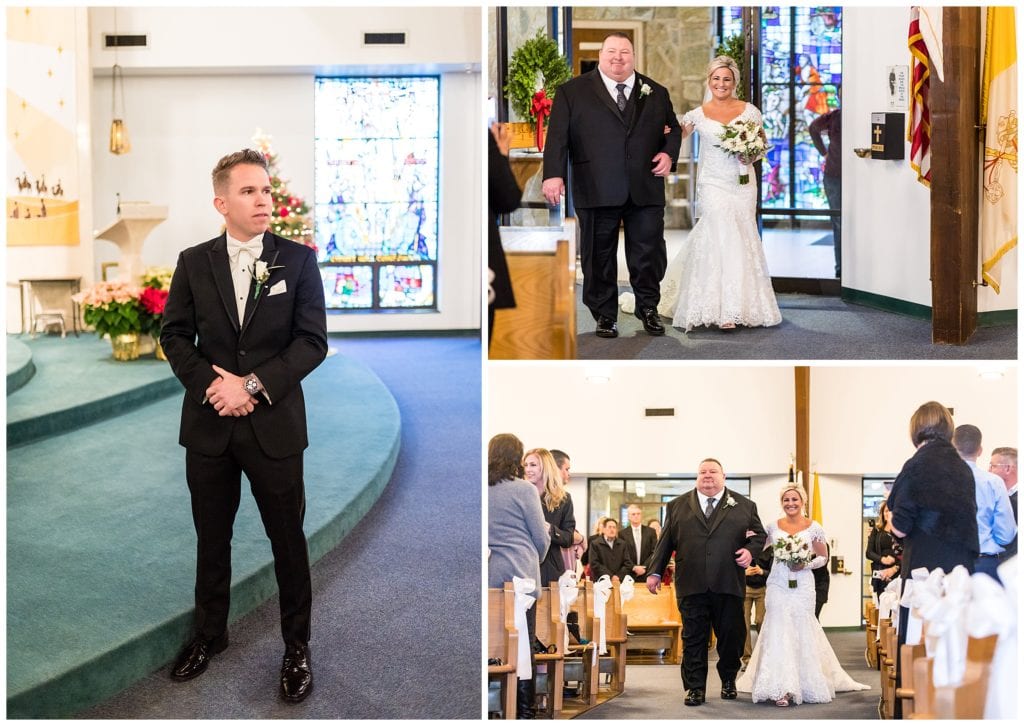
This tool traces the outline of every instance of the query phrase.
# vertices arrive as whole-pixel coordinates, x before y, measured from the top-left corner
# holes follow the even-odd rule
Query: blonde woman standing
[[[574,541],[573,534],[576,525],[571,497],[565,488],[561,471],[549,451],[542,448],[535,448],[526,452],[523,459],[524,477],[536,488],[540,497],[545,520],[550,526],[550,543],[545,558],[540,561],[540,587],[545,587],[558,580],[565,570],[565,563],[561,553],[563,548],[571,547]]]

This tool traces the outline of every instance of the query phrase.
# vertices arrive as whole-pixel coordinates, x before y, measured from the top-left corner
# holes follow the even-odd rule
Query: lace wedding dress
[[[744,185],[739,184],[740,166],[736,158],[724,152],[717,146],[724,125],[705,116],[699,107],[683,115],[682,124],[692,123],[702,138],[696,200],[699,207],[699,220],[687,237],[680,251],[669,265],[661,285],[661,301],[657,309],[661,315],[672,320],[672,325],[688,331],[695,327],[711,325],[773,326],[780,323],[782,319],[773,291],[765,257],[755,218],[757,187],[753,169],[749,168],[750,182]],[[749,103],[737,118],[762,121],[760,111]]]
[[[780,700],[789,694],[795,703],[826,703],[832,701],[837,691],[869,690],[869,686],[855,682],[842,668],[814,614],[815,602],[814,576],[810,568],[794,572],[782,564],[776,562],[768,576],[765,600],[765,617],[746,670],[737,680],[737,690],[752,693],[753,702]],[[826,541],[826,534],[819,524],[814,524],[797,534],[809,543]],[[789,535],[772,522],[767,528],[768,541],[772,543]],[[788,583],[791,578],[797,582],[796,588],[790,588]]]

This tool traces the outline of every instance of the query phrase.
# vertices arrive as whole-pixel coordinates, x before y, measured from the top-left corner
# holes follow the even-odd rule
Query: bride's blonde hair
[[[803,510],[802,512],[806,517],[807,511],[807,501],[805,492],[801,486],[793,482],[789,482],[780,490],[780,503],[787,492],[792,491],[797,492],[801,500]]]
[[[733,97],[737,97],[739,82],[740,84],[740,73],[738,65],[732,57],[724,55],[720,55],[711,60],[707,67],[706,78],[706,82],[709,82],[711,77],[715,71],[721,68],[726,68],[730,70],[734,79],[734,87],[732,93]]]

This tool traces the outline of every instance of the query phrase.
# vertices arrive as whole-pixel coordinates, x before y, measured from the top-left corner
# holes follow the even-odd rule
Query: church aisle
[[[735,719],[739,720],[878,719],[877,705],[880,697],[879,672],[867,667],[864,657],[864,631],[825,631],[842,666],[853,679],[873,687],[868,691],[841,693],[829,704],[805,704],[783,708],[767,703],[752,704],[749,693],[740,692],[737,701],[723,701],[719,696],[721,684],[716,669],[717,659],[713,651],[710,658],[706,703],[699,707],[687,707],[682,703],[685,693],[682,687],[679,665],[629,665],[626,670],[625,691],[619,696],[586,712],[583,717],[596,720],[645,719],[693,719],[706,720]]]

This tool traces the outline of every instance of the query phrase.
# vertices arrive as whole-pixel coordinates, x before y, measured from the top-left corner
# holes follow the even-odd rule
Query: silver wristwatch
[[[251,395],[257,394],[260,390],[260,384],[255,374],[250,374],[244,378],[243,386],[247,393]]]

